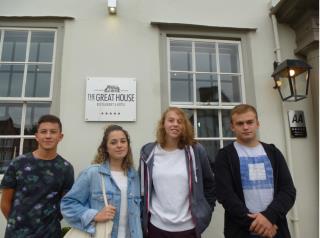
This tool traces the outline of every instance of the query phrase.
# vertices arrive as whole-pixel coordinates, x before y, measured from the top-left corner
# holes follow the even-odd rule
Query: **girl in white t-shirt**
[[[171,107],[164,112],[159,122],[157,132],[157,140],[153,147],[151,152],[146,152],[148,158],[144,158],[143,154],[145,154],[144,148],[142,148],[142,166],[139,170],[147,170],[140,176],[145,180],[141,182],[148,185],[149,189],[143,187],[142,189],[147,197],[144,203],[144,210],[148,215],[143,214],[150,219],[144,219],[145,231],[145,235],[151,238],[198,238],[203,230],[207,227],[210,221],[215,200],[213,175],[211,171],[206,151],[201,145],[194,140],[194,134],[192,126],[187,116],[183,110],[175,107]],[[201,203],[205,205],[204,209],[196,209],[194,203]],[[209,188],[204,193],[204,187]],[[195,191],[199,191],[197,195],[194,195]],[[206,214],[199,214],[204,210]],[[206,217],[203,221],[199,217]]]

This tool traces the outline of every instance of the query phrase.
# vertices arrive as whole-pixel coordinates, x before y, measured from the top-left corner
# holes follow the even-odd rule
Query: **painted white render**
[[[73,164],[76,175],[92,161],[106,125],[114,122],[84,122],[86,77],[118,77],[135,78],[137,83],[137,118],[135,122],[117,123],[127,129],[131,137],[136,168],[138,166],[139,150],[142,145],[155,139],[155,129],[163,108],[169,105],[163,105],[162,96],[168,94],[161,91],[162,81],[168,79],[162,77],[161,30],[157,25],[151,25],[151,22],[187,24],[200,28],[207,27],[206,31],[220,32],[224,30],[232,32],[239,28],[246,38],[247,50],[244,54],[245,74],[245,93],[254,95],[247,98],[247,103],[256,105],[261,125],[259,136],[262,141],[273,143],[285,154],[285,143],[284,126],[281,111],[281,101],[277,91],[272,89],[274,83],[272,77],[275,45],[271,20],[269,16],[270,0],[226,0],[222,1],[216,0],[117,0],[117,15],[112,16],[108,14],[106,1],[100,0],[57,0],[53,1],[37,0],[0,0],[0,26],[19,26],[19,22],[32,26],[31,17],[44,17],[45,21],[51,21],[49,17],[69,17],[64,22],[62,41],[61,61],[56,62],[62,70],[54,77],[58,81],[60,97],[53,98],[58,104],[53,109],[61,119],[63,126],[64,138],[59,147],[59,153]],[[295,110],[303,110],[305,114],[308,137],[299,139],[290,139],[293,158],[293,176],[297,192],[296,204],[299,218],[300,237],[318,237],[318,206],[319,200],[318,167],[316,129],[312,104],[312,97],[296,103],[286,103],[285,108]],[[294,51],[296,47],[294,31],[287,25],[278,24],[282,58],[295,58]],[[223,208],[218,205],[209,228],[204,234],[204,238],[223,238]],[[6,222],[0,214],[0,237],[3,237]],[[291,229],[290,213],[288,213],[288,222]],[[186,26],[182,25],[180,29],[184,30]],[[299,237],[292,233],[292,237]]]

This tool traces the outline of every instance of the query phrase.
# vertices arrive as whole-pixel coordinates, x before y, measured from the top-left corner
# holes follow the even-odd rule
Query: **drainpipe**
[[[285,145],[287,162],[293,181],[294,179],[294,173],[293,164],[292,153],[290,137],[289,125],[287,117],[287,114],[284,102],[283,101],[281,102],[282,116],[284,128],[285,140]],[[271,13],[271,17],[274,35],[276,60],[279,63],[281,63],[281,56],[279,38],[278,32],[277,21],[276,17],[274,13]],[[291,215],[290,220],[292,223],[295,238],[299,238],[300,236],[299,224],[298,211],[297,206],[294,204],[291,210]]]

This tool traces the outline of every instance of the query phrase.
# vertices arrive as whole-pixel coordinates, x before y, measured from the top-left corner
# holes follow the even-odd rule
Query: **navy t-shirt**
[[[61,230],[60,221],[62,217],[60,211],[60,202],[62,195],[66,193],[72,187],[74,180],[74,171],[72,165],[67,161],[58,155],[52,160],[45,160],[34,158],[31,152],[20,156],[13,160],[8,167],[1,183],[2,188],[13,188],[15,192],[11,209],[7,222],[5,238],[47,238],[61,238]]]

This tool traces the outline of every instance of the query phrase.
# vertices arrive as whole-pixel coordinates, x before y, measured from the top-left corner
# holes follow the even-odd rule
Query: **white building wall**
[[[280,98],[277,92],[272,89],[273,83],[270,76],[273,71],[274,51],[274,42],[271,21],[269,17],[269,0],[240,0],[201,0],[197,1],[185,0],[118,0],[118,13],[114,16],[108,15],[105,0],[58,0],[54,1],[34,0],[25,1],[19,0],[0,0],[0,16],[67,16],[75,19],[65,21],[62,62],[61,63],[61,80],[60,115],[63,125],[65,136],[58,151],[73,164],[77,173],[91,163],[107,123],[84,122],[85,85],[86,77],[132,77],[137,79],[137,122],[121,123],[130,133],[136,165],[138,164],[139,150],[144,143],[154,140],[156,125],[161,113],[161,97],[160,90],[161,80],[160,76],[159,41],[159,31],[157,27],[151,26],[149,22],[168,22],[210,26],[257,29],[248,33],[250,55],[251,69],[255,84],[245,86],[255,91],[256,101],[247,103],[256,103],[261,124],[260,135],[261,140],[275,143],[285,154],[285,140]],[[318,217],[318,160],[316,153],[313,116],[310,98],[299,103],[287,105],[289,109],[304,110],[307,124],[308,137],[303,139],[291,139],[292,146],[294,177],[298,192],[297,203],[300,219],[301,237],[317,237]],[[295,36],[288,26],[279,26],[283,59],[294,57],[293,52],[295,48]],[[223,237],[223,208],[219,205],[213,216],[213,220],[203,238]],[[5,223],[2,216],[0,222],[0,238],[4,231]]]

